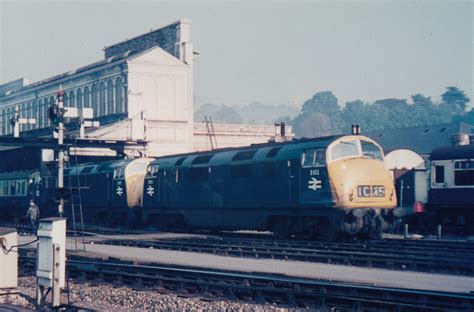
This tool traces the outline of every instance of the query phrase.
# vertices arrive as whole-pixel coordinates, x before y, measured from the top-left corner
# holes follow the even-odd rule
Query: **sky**
[[[337,96],[341,105],[347,101],[359,99],[368,102],[386,98],[408,98],[417,92],[429,96],[437,102],[447,86],[456,86],[465,91],[473,101],[473,55],[474,51],[473,26],[473,1],[446,0],[442,1],[249,1],[34,1],[14,1],[0,0],[0,84],[25,76],[32,83],[103,59],[103,47],[166,25],[183,17],[191,19],[191,40],[198,55],[195,60],[194,89],[196,104],[207,102],[230,105],[243,105],[255,102],[267,104],[289,104],[300,106],[316,92],[330,90]]]

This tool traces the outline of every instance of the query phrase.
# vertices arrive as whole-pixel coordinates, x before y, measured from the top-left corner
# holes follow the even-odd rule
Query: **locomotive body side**
[[[390,210],[396,207],[396,199],[393,181],[389,172],[383,165],[383,156],[377,160],[363,155],[359,143],[357,153],[336,161],[332,161],[332,143],[342,144],[338,140],[359,142],[363,138],[368,143],[374,143],[370,139],[359,136],[335,136],[277,144],[265,144],[243,148],[230,149],[159,158],[150,164],[149,172],[145,178],[143,211],[147,220],[159,225],[174,222],[183,226],[206,229],[229,230],[270,230],[281,233],[311,233],[324,231],[330,225],[343,232],[354,233],[366,230],[368,221],[383,223],[379,216],[387,216],[387,222],[392,222]],[[365,197],[354,194],[359,186],[379,187],[378,194],[372,193]],[[360,218],[363,222],[362,226],[354,226],[350,220]],[[359,180],[351,175],[362,175],[366,177]],[[346,216],[349,210],[358,212]],[[347,199],[352,193],[354,201]],[[380,154],[380,148],[376,146]]]
[[[121,184],[124,177],[118,172],[124,172],[124,168],[132,161],[129,160],[118,160],[114,161],[109,161],[93,163],[86,163],[67,168],[65,176],[65,189],[72,189],[71,197],[66,202],[65,213],[67,217],[72,217],[72,204],[77,210],[79,205],[78,196],[80,195],[84,220],[89,221],[107,223],[125,223],[129,212],[127,200],[125,183]],[[79,214],[76,209],[76,216]]]

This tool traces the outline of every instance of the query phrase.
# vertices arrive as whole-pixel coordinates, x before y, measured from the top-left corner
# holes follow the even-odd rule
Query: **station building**
[[[53,135],[47,109],[54,104],[56,94],[60,87],[64,90],[64,107],[93,108],[94,119],[100,122],[100,128],[90,128],[86,130],[86,137],[102,139],[143,140],[149,141],[146,152],[147,156],[155,156],[211,149],[210,137],[214,136],[218,148],[266,142],[275,136],[275,125],[246,125],[214,124],[212,134],[208,129],[208,125],[193,120],[194,107],[193,98],[194,85],[193,76],[194,51],[190,38],[191,22],[185,18],[171,24],[113,45],[104,48],[104,59],[94,63],[30,84],[24,78],[0,85],[0,136],[13,135],[13,127],[9,120],[14,117],[16,107],[19,108],[21,118],[36,118],[36,124],[21,125],[20,136],[35,137],[44,137]],[[78,129],[72,122],[67,128],[69,136],[78,135]],[[289,127],[286,131],[288,137],[293,136]]]

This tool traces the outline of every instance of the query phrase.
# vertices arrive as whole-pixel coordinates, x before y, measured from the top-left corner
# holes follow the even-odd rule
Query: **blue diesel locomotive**
[[[381,147],[368,137],[357,135],[340,135],[280,143],[253,145],[249,147],[225,149],[162,157],[150,163],[144,184],[142,213],[144,220],[154,224],[217,230],[270,230],[281,236],[296,234],[334,236],[340,233],[356,234],[361,233],[377,233],[394,229],[404,212],[397,204],[393,178],[385,165]]]

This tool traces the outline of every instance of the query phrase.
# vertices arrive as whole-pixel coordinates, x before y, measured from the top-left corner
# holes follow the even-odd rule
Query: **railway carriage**
[[[428,218],[436,224],[447,224],[464,226],[474,224],[474,145],[458,145],[456,146],[450,146],[440,147],[433,150],[430,156],[430,187],[428,193],[427,215],[437,219]]]
[[[145,178],[143,214],[145,220],[158,224],[220,230],[271,230],[282,236],[291,234],[370,233],[390,230],[395,227],[399,217],[403,216],[403,210],[396,207],[396,197],[393,179],[385,165],[382,151],[379,145],[367,137],[358,135],[339,136],[307,139],[283,143],[262,144],[241,148],[233,148],[157,158],[150,164]]]
[[[43,198],[41,185],[42,181],[39,171],[30,170],[32,171],[17,171],[5,173],[0,173],[0,215],[5,217],[16,218],[20,218],[25,216],[28,208],[30,199],[35,199],[37,202]]]

